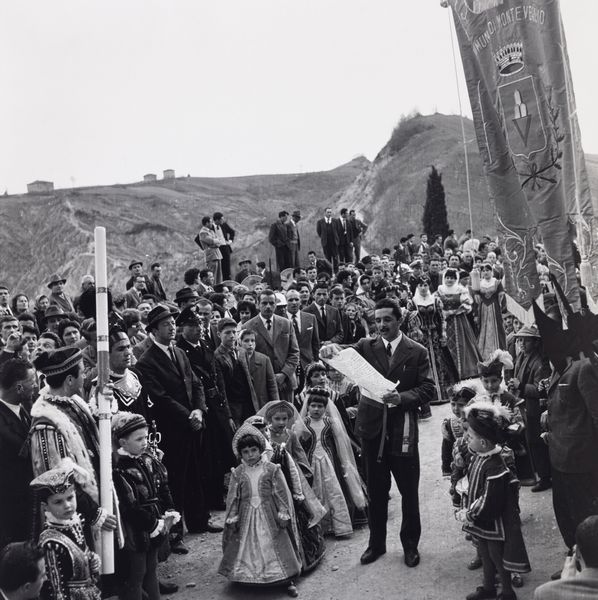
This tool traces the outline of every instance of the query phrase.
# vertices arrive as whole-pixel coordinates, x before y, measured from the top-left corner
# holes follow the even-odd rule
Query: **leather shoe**
[[[549,479],[544,478],[543,480],[542,478],[531,488],[531,492],[541,492],[551,488],[552,486],[551,480]]]
[[[172,541],[171,544],[171,551],[172,553],[184,555],[189,553],[189,551],[181,539],[177,539],[179,540]]]
[[[159,589],[160,593],[164,595],[176,593],[180,587],[178,585],[172,582],[163,581],[159,580]]]
[[[386,553],[386,548],[378,549],[372,548],[368,546],[366,550],[362,555],[360,559],[361,564],[365,565],[373,562],[377,560],[381,556]]]
[[[405,550],[404,560],[405,564],[409,567],[414,567],[418,565],[420,561],[420,557],[419,552],[415,549],[411,549],[409,550]]]
[[[482,586],[478,586],[475,591],[471,593],[466,596],[466,600],[480,600],[491,599],[496,598],[497,594],[496,589],[492,588],[491,590],[487,589]]]

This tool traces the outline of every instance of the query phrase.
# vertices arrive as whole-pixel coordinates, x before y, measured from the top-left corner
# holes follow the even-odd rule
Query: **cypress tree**
[[[449,226],[446,207],[444,188],[442,182],[442,176],[433,165],[427,181],[426,200],[422,218],[423,232],[427,234],[429,242],[432,243],[435,235],[442,235],[444,239],[448,236]]]

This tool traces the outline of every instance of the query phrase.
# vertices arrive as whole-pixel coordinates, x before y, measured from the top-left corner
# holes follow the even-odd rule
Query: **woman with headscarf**
[[[447,346],[455,364],[460,380],[477,376],[477,366],[481,358],[473,330],[467,316],[471,312],[473,301],[467,289],[457,283],[458,271],[450,268],[445,271],[442,283],[435,293],[442,303],[443,307],[443,313],[446,323]]]
[[[430,292],[430,278],[424,275],[419,278],[415,292],[409,306],[410,310],[416,312],[417,316],[419,339],[415,339],[428,349],[433,378],[435,383],[435,397],[432,403],[438,404],[449,401],[449,389],[457,380],[459,375],[451,356],[447,349],[447,341],[446,322],[443,312],[443,304],[439,297]]]
[[[477,316],[479,333],[478,346],[482,359],[486,360],[497,349],[507,350],[506,335],[502,318],[502,310],[506,305],[505,293],[501,282],[493,276],[493,266],[489,263],[483,263],[480,269],[480,278],[472,278],[474,298],[477,308]]]

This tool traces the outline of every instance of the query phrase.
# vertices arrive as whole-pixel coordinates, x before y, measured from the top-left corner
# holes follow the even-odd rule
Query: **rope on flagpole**
[[[465,137],[464,119],[462,107],[457,65],[456,58],[452,24],[451,19],[452,10],[449,9],[447,14],[451,43],[453,62],[457,92],[462,137],[465,165],[466,182],[467,190],[471,237],[474,238],[473,220],[472,211],[472,203],[470,185],[470,178],[466,136]]]

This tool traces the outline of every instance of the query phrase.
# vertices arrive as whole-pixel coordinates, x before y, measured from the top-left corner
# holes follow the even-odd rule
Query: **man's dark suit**
[[[321,342],[343,343],[343,332],[341,318],[339,311],[335,308],[327,304],[325,306],[326,322],[323,321],[320,308],[314,301],[303,311],[315,316],[318,326],[318,335]]]
[[[336,225],[338,229],[339,246],[338,244],[339,259],[341,262],[348,263],[353,262],[353,251],[352,247],[353,239],[353,228],[351,222],[347,217],[344,221],[341,217],[340,219],[336,219]]]
[[[596,569],[593,569],[591,575],[584,569],[574,577],[570,577],[555,581],[551,581],[536,588],[534,592],[533,600],[590,600],[598,598],[598,578],[596,575]]]
[[[316,258],[315,265],[312,265],[310,262],[306,267],[306,269],[312,268],[314,266],[316,267],[317,273],[328,273],[331,277],[333,273],[333,267],[331,263],[327,259],[323,258]]]
[[[384,340],[380,337],[374,339],[365,338],[351,346],[385,377],[391,381],[398,382],[397,390],[401,396],[400,406],[387,408],[383,404],[362,395],[359,403],[356,424],[356,434],[362,441],[362,449],[369,500],[370,548],[377,551],[386,550],[386,528],[388,512],[388,497],[392,473],[402,498],[402,522],[400,536],[404,550],[417,550],[421,531],[418,491],[420,468],[418,448],[418,407],[432,399],[434,388],[427,351],[424,347],[403,335],[389,363]],[[383,422],[386,411],[386,428]]]
[[[293,398],[293,391],[297,386],[296,369],[299,362],[299,349],[292,325],[287,319],[273,314],[272,331],[268,333],[259,315],[247,321],[244,328],[256,331],[256,351],[264,354],[269,357],[275,374],[281,373],[285,375],[284,383],[278,386],[280,399],[292,402]]]
[[[339,258],[338,254],[339,250],[339,229],[335,219],[331,218],[329,223],[327,223],[325,217],[317,221],[316,229],[321,241],[323,251],[326,259],[332,263],[335,270],[338,268]]]
[[[29,538],[31,521],[32,507],[29,484],[33,478],[33,474],[29,452],[22,451],[28,436],[30,419],[23,409],[24,419],[22,420],[4,404],[0,402],[0,549],[11,542],[23,541]]]
[[[221,508],[223,501],[223,488],[224,476],[236,463],[231,447],[233,432],[230,425],[231,413],[227,400],[224,381],[217,373],[213,359],[213,354],[201,341],[196,347],[181,336],[176,345],[186,353],[193,370],[202,383],[208,412],[205,416],[206,427],[200,434],[200,463],[204,494],[210,508]]]
[[[575,530],[578,524],[590,515],[598,514],[598,464],[596,458],[598,454],[598,372],[588,359],[569,361],[561,375],[556,370],[547,390],[548,402],[548,420],[549,432],[547,438],[552,471],[553,493],[553,504],[558,527],[567,546],[571,549],[575,542]]]
[[[152,276],[149,279],[149,285],[147,285],[147,291],[160,301],[163,300],[167,300],[167,298],[163,283],[161,278],[156,278]]]
[[[525,400],[524,404],[526,419],[525,435],[530,452],[534,469],[540,478],[549,479],[551,475],[550,468],[550,462],[547,446],[541,438],[541,412],[538,387],[540,381],[550,376],[550,368],[538,352],[526,356],[522,351],[516,358],[514,369],[514,377],[520,381],[519,396]]]
[[[217,372],[224,382],[227,392],[227,397],[232,417],[236,425],[240,427],[246,418],[255,414],[260,408],[245,355],[240,352],[234,352],[221,345],[216,348],[213,358]]]
[[[290,242],[288,236],[288,231],[286,223],[282,223],[279,219],[271,225],[269,233],[269,242],[275,249],[277,265],[278,270],[281,271],[292,266],[290,262],[291,253],[290,248]]]
[[[295,331],[300,352],[300,364],[304,370],[310,364],[318,360],[320,344],[317,323],[315,316],[305,311],[299,311],[300,323],[299,332]]]
[[[134,367],[153,404],[151,413],[162,436],[161,448],[164,452],[164,462],[169,474],[169,483],[176,508],[184,515],[187,526],[190,531],[197,531],[206,527],[209,514],[202,514],[200,508],[206,504],[201,497],[201,488],[199,484],[198,446],[199,440],[198,432],[192,431],[189,417],[191,412],[196,409],[206,410],[203,388],[200,381],[194,374],[190,363],[184,351],[177,347],[173,347],[177,363],[176,365],[164,351],[153,343],[143,354]]]
[[[222,256],[222,264],[221,262],[222,270],[223,280],[230,280],[231,274],[230,257],[232,250],[230,244],[219,246]],[[224,221],[219,226],[226,241],[234,241],[235,231],[229,224]],[[214,227],[218,227],[217,223]]]

